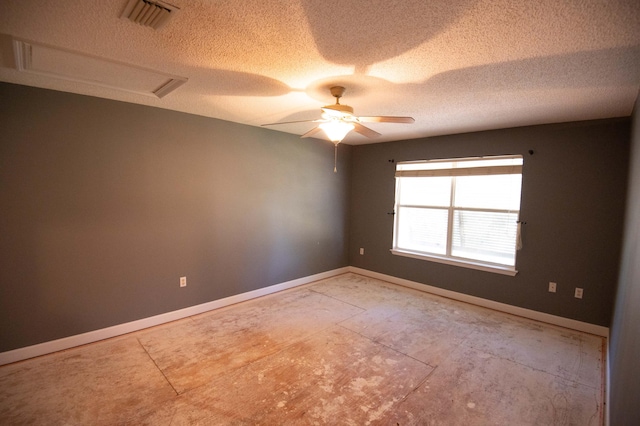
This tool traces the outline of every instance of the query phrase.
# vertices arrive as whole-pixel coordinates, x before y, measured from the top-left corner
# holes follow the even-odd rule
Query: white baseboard
[[[610,426],[610,339],[607,339],[606,346],[606,362],[605,364],[606,368],[605,375],[605,391],[604,399],[605,403],[604,412],[604,426]]]
[[[55,352],[148,328],[249,300],[349,272],[351,272],[429,293],[527,318],[608,338],[609,328],[514,306],[440,288],[355,267],[349,266],[297,279],[248,292],[166,313],[102,329],[0,353],[0,365],[7,364]]]
[[[256,298],[349,272],[348,266],[285,282],[248,292],[158,315],[89,332],[0,353],[0,365],[3,365],[55,352],[125,334],[177,320]]]
[[[608,338],[609,334],[609,328],[549,314],[506,304],[428,285],[368,270],[350,266],[348,269],[351,272],[410,288],[448,298],[484,307],[511,314],[559,326]]]

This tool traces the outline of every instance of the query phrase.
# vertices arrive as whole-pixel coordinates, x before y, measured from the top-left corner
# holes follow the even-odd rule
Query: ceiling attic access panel
[[[128,92],[161,98],[165,96],[187,82],[187,78],[145,68],[121,62],[106,59],[35,42],[13,38],[12,43],[16,69],[23,72],[29,73]]]

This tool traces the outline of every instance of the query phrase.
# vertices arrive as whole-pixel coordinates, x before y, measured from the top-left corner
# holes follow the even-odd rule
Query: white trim
[[[350,266],[348,271],[355,273],[406,287],[464,302],[519,316],[526,318],[551,324],[608,338],[609,334],[609,328],[549,314],[515,306],[478,297],[436,287],[368,270]]]
[[[72,336],[0,353],[0,365],[3,365],[55,352],[137,331],[224,307],[303,285],[349,272],[348,267],[344,267],[281,283],[217,300],[146,318]]]
[[[429,261],[472,269],[501,274],[505,275],[514,276],[519,272],[511,267],[481,263],[477,263],[470,261],[459,260],[454,258],[441,257],[437,256],[397,249],[390,249],[392,254],[416,259]]]
[[[604,401],[605,405],[604,410],[604,426],[610,426],[610,339],[607,337],[606,346],[605,378]]]

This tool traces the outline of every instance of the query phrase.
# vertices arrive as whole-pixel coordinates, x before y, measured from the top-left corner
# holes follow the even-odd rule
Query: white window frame
[[[396,196],[394,207],[393,247],[390,253],[397,255],[424,260],[490,272],[513,276],[517,274],[515,267],[515,260],[513,266],[453,256],[452,252],[453,236],[453,227],[452,223],[455,211],[474,211],[487,212],[514,213],[519,217],[519,210],[512,210],[481,208],[463,208],[454,206],[455,181],[455,176],[464,176],[494,174],[522,174],[522,165],[523,157],[519,155],[512,155],[508,156],[499,156],[464,158],[458,158],[424,161],[398,162],[396,168]],[[400,207],[439,209],[448,210],[448,216],[446,254],[442,255],[420,251],[398,248],[398,228],[401,218]],[[449,176],[454,177],[452,185],[452,195],[447,207],[415,205],[399,205],[399,196],[400,178],[405,177],[422,177],[436,176]],[[503,160],[501,159],[519,160],[520,164],[499,166],[486,166],[465,168],[465,164],[480,160]],[[515,247],[518,241],[514,241],[514,248],[517,258],[517,251]],[[443,166],[444,163],[452,163],[452,166]],[[400,170],[403,166],[410,170]],[[520,225],[518,220],[518,235]]]

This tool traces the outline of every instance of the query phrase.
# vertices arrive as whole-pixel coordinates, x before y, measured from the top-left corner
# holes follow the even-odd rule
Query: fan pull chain
[[[337,173],[337,154],[338,146],[339,145],[335,144],[334,149],[334,173]]]

